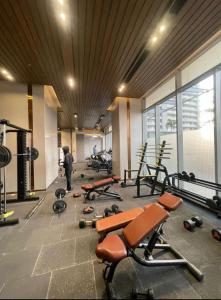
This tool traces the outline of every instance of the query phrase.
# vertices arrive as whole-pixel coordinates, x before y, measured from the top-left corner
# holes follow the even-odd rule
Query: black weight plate
[[[61,200],[58,200],[54,202],[53,207],[53,211],[57,214],[61,213],[66,209],[67,205],[65,201]]]
[[[36,148],[32,147],[31,148],[27,148],[27,159],[28,161],[31,156],[31,161],[36,160],[39,156],[39,152]]]
[[[6,147],[4,146],[0,146],[0,168],[2,168],[6,166],[10,163],[12,157],[11,154],[10,150]]]
[[[58,188],[55,192],[55,193],[56,198],[60,199],[58,198],[64,198],[65,194],[66,196],[66,191],[62,188]]]

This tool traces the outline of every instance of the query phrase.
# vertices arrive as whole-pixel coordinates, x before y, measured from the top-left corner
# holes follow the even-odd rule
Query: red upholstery
[[[117,182],[121,180],[120,176],[115,175],[111,177],[113,178],[113,180]]]
[[[115,262],[119,261],[124,258],[127,257],[127,250],[123,242],[118,235],[110,235],[104,239],[104,241],[97,245],[96,249],[96,253],[97,257],[104,260],[108,262]]]
[[[136,248],[141,241],[147,236],[169,216],[169,214],[163,207],[156,203],[152,204],[152,205],[145,209],[143,213],[141,214],[126,226],[123,231],[123,234],[128,243],[131,248]]]
[[[95,187],[94,186],[93,184],[85,184],[81,186],[82,189],[86,191],[91,190]]]
[[[111,178],[105,178],[107,179],[100,180],[93,183],[95,187],[100,187],[113,183],[113,179]]]
[[[169,214],[163,207],[158,204],[153,204],[146,208],[140,215],[127,225],[123,231],[123,234],[126,240],[128,245],[132,248],[136,248],[140,242],[162,223],[169,215]],[[118,235],[112,235],[106,237],[101,243],[97,245],[96,249],[96,253],[97,257],[102,259],[108,262],[117,262],[127,257],[127,250],[125,245]]]
[[[96,223],[96,229],[98,233],[107,232],[108,232],[109,229],[111,231],[119,229],[124,227],[130,222],[143,212],[143,209],[138,207],[139,208],[134,208],[127,211],[116,214],[112,216],[107,217],[103,219],[98,220]]]
[[[92,190],[99,187],[106,186],[106,185],[114,183],[119,181],[120,179],[120,177],[118,176],[114,176],[111,178],[106,178],[95,182],[91,184],[85,184],[81,186],[82,189],[86,191]]]
[[[182,204],[183,200],[181,198],[171,194],[172,193],[165,193],[159,197],[157,201],[160,204],[167,210],[169,211],[173,211],[175,210]]]

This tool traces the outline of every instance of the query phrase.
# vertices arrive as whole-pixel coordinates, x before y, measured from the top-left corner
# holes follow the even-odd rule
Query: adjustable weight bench
[[[163,225],[169,216],[169,212],[164,209],[159,203],[153,203],[148,206],[141,214],[127,225],[123,230],[123,240],[117,235],[108,235],[96,248],[96,254],[98,258],[103,260],[106,265],[103,275],[106,285],[108,295],[110,298],[111,292],[111,283],[117,266],[122,260],[128,257],[132,257],[136,262],[146,267],[167,266],[183,266],[187,268],[197,280],[201,281],[203,278],[203,273],[192,264],[170,245],[166,241],[161,235]],[[173,259],[160,259],[155,258],[162,254],[163,250],[168,251],[168,250],[176,257]],[[136,248],[143,248],[144,252],[142,256],[138,256],[136,252]],[[148,243],[142,243],[143,240],[148,237],[149,238]],[[163,242],[162,244],[156,244],[159,240]],[[153,251],[157,249],[162,251]]]
[[[152,204],[148,204],[143,208],[138,207],[117,214],[97,221],[96,224],[96,230],[100,236],[99,241],[101,241],[105,238],[107,234],[113,231],[123,228],[142,213],[146,207],[147,208]],[[176,209],[182,202],[182,199],[176,196],[169,193],[164,193],[164,194],[160,196],[157,200],[157,204],[158,203],[162,206],[168,211],[172,211]]]
[[[98,197],[102,195],[110,196],[112,198],[116,198],[121,201],[123,200],[119,194],[115,192],[111,191],[111,193],[109,190],[114,183],[118,183],[120,181],[120,177],[118,176],[113,176],[110,178],[108,178],[101,180],[95,182],[90,184],[85,184],[80,187],[85,191],[84,196],[86,200],[95,200],[96,196],[95,193],[98,194]]]

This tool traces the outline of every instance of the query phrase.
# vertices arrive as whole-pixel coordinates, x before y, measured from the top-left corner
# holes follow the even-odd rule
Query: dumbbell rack
[[[163,185],[162,194],[166,191],[168,191],[187,200],[196,204],[213,212],[217,214],[218,217],[221,217],[221,198],[217,196],[214,196],[213,199],[208,198],[185,189],[180,187],[181,186],[180,181],[203,187],[212,190],[216,191],[217,194],[221,192],[221,184],[216,183],[196,178],[192,180],[188,179],[188,177],[185,178],[180,175],[180,173],[175,173],[167,176],[164,180]],[[171,185],[167,185],[167,181],[170,177],[171,179]]]

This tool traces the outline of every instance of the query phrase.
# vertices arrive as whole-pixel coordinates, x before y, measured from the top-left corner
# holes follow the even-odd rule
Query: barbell
[[[31,161],[36,160],[39,156],[39,152],[36,148],[32,147],[28,148],[30,147],[27,147],[27,152],[25,153],[19,153],[14,155],[17,156],[26,156],[28,161],[31,160]]]

